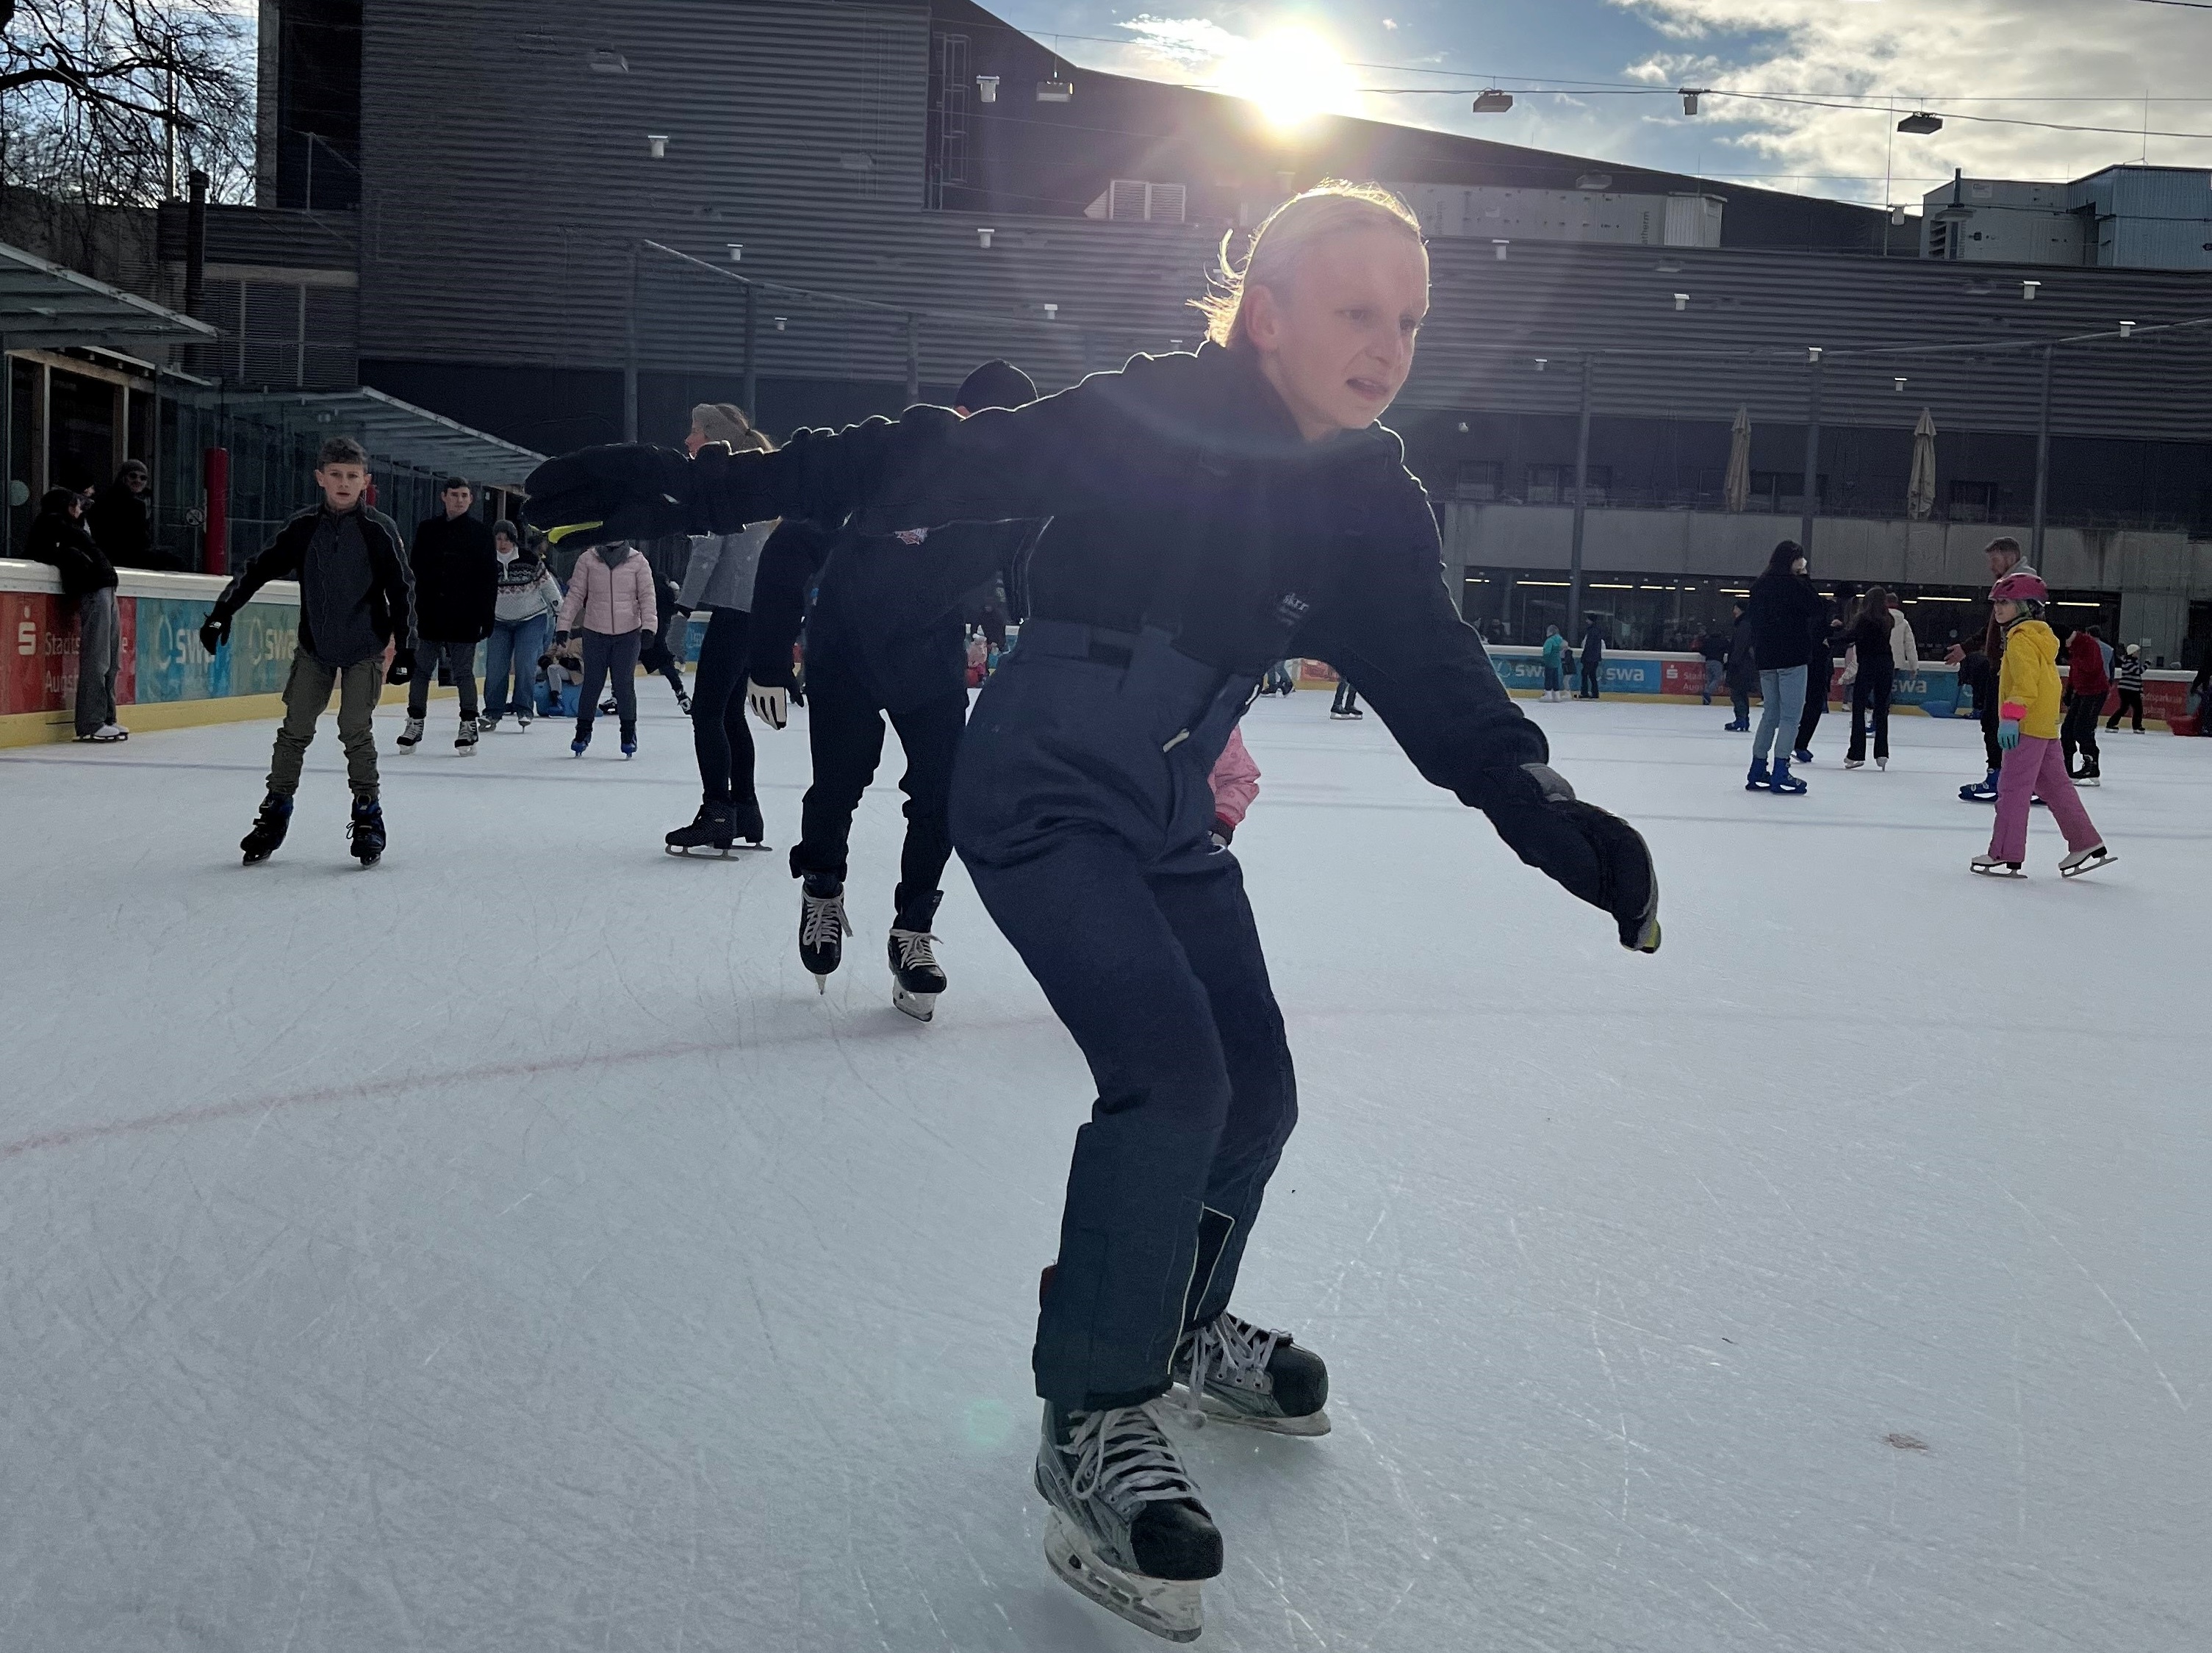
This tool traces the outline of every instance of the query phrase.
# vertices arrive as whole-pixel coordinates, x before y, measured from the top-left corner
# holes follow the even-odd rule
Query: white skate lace
[[[1078,1499],[1096,1496],[1115,1508],[1154,1501],[1198,1500],[1198,1493],[1148,1405],[1106,1409],[1076,1416],[1070,1441],[1057,1449],[1076,1461],[1070,1488]]]
[[[1273,1352],[1289,1335],[1279,1331],[1264,1331],[1225,1311],[1194,1332],[1187,1388],[1189,1398],[1184,1414],[1195,1425],[1203,1425],[1202,1398],[1210,1368],[1231,1383],[1248,1376],[1265,1376]]]
[[[853,932],[847,919],[842,895],[823,897],[803,893],[803,921],[799,944],[804,947],[820,947],[836,943]]]
[[[933,933],[894,929],[892,938],[899,950],[898,969],[902,971],[919,967],[934,970],[938,968],[931,948],[936,939]]]

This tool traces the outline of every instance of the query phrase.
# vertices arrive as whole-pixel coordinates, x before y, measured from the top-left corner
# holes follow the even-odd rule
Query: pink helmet
[[[1991,587],[1989,596],[1990,602],[2002,601],[2048,603],[2049,598],[2048,589],[2040,577],[2032,573],[2014,572],[2002,577]]]

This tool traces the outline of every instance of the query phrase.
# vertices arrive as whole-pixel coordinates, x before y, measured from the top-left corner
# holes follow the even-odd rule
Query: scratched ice
[[[683,863],[657,846],[694,808],[684,726],[650,682],[640,760],[571,759],[552,726],[453,757],[448,701],[419,757],[385,756],[392,852],[369,873],[344,859],[338,751],[325,724],[289,844],[262,869],[236,866],[270,732],[251,724],[0,756],[0,1647],[31,1650],[1127,1650],[1155,1645],[1049,1577],[1030,1490],[1030,1313],[1086,1085],[1079,1059],[957,872],[941,922],[953,988],[928,1029],[890,1011],[884,963],[898,796],[872,793],[857,836],[850,962],[823,1000],[792,957],[797,893],[778,857]],[[1316,1443],[1202,1431],[1187,1449],[1230,1542],[1203,1646],[1224,1650],[2195,1651],[2212,1645],[2212,1110],[2207,1110],[2205,939],[2212,922],[2212,743],[2113,735],[2093,810],[2123,858],[2109,874],[2062,885],[2046,820],[2025,884],[1969,877],[1989,817],[1953,794],[1979,768],[1972,727],[1901,719],[1891,772],[1838,773],[1832,719],[1805,799],[1748,797],[1718,708],[1545,706],[1563,771],[1646,829],[1667,876],[1667,950],[1639,960],[1409,769],[1377,724],[1332,724],[1317,695],[1250,714],[1264,790],[1239,842],[1298,1053],[1304,1113],[1251,1253],[1240,1306],[1327,1353],[1336,1432]],[[803,728],[762,741],[772,841],[790,842],[805,762]]]

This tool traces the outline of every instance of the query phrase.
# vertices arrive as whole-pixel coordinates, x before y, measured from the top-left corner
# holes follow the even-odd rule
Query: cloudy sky
[[[2064,179],[2124,160],[2212,167],[2212,9],[2147,0],[1203,0],[1147,7],[1099,0],[984,0],[1008,21],[1061,46],[1072,64],[1189,83],[1299,94],[1340,109],[1580,154],[1850,198],[1912,201],[1960,166],[1971,175]],[[1813,104],[1714,96],[1688,119],[1671,88],[1686,84],[1813,100]],[[1473,116],[1469,94],[1489,81],[1516,93],[1516,107],[1506,115]],[[1944,131],[1928,137],[1893,133],[1895,118],[1923,105],[1946,117]],[[1430,86],[1465,89],[1428,96],[1399,89]]]

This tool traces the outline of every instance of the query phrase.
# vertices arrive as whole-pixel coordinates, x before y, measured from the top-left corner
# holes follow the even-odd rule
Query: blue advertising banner
[[[143,597],[137,599],[138,653],[136,699],[138,702],[173,702],[282,692],[297,642],[299,609],[291,605],[250,603],[234,616],[228,644],[212,659],[201,646],[197,633],[210,605],[202,600]]]

